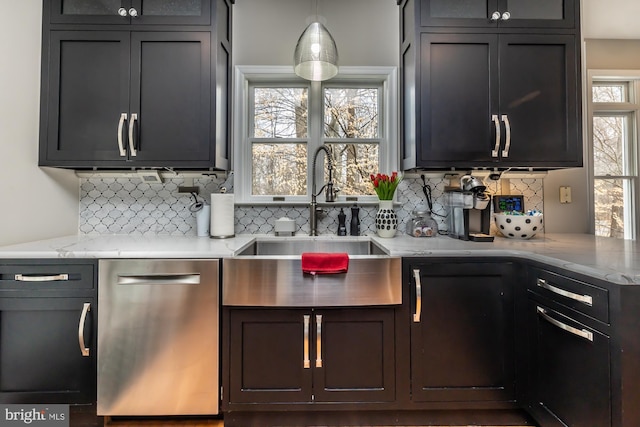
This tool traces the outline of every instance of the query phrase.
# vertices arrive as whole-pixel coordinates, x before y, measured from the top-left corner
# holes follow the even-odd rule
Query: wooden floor
[[[96,416],[94,407],[90,406],[88,407],[72,407],[70,417],[70,427],[224,427],[224,422],[219,419],[198,418],[180,419],[155,419],[105,418]],[[484,426],[475,425],[467,427],[495,427],[488,425]],[[450,427],[448,426],[439,426],[430,425],[422,427]],[[531,427],[531,425],[525,426],[508,426],[511,427]]]
[[[137,422],[129,421],[105,422],[104,426],[123,427],[134,427],[143,426],[147,427],[151,426],[158,427],[186,427],[184,426],[193,427],[224,427],[223,421],[217,420],[205,420],[203,421],[167,421],[163,422],[159,421],[135,421]],[[495,427],[493,426],[467,426],[470,427]],[[449,427],[447,426],[423,426],[426,427]],[[512,426],[515,427],[521,427],[519,426]],[[520,426],[524,427],[528,426]]]

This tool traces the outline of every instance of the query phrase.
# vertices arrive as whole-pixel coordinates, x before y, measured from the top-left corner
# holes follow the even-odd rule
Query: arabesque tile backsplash
[[[87,235],[115,234],[196,236],[195,214],[188,209],[194,201],[190,194],[178,193],[178,187],[185,184],[183,178],[165,179],[162,184],[143,183],[139,178],[81,178],[79,214],[79,233]],[[300,234],[309,234],[309,215],[307,206],[290,206],[284,205],[256,206],[236,205],[235,210],[235,234],[273,234],[275,220],[284,217],[295,219]],[[397,211],[400,232],[404,232],[406,222],[418,205],[426,205],[422,179],[404,178],[399,187]],[[510,179],[511,194],[523,194],[526,208],[543,211],[543,179]],[[443,192],[449,180],[431,178],[426,180],[432,191],[433,209],[434,216],[441,230],[447,230]],[[342,204],[334,206],[323,206],[326,212],[318,219],[318,234],[336,234],[338,225],[338,214],[342,206],[347,216],[347,229],[351,215],[350,204]],[[201,197],[207,199],[211,193],[219,192],[224,179],[213,177],[194,178],[193,186],[199,186]],[[375,233],[374,221],[377,205],[360,206],[361,234]],[[488,190],[499,194],[500,185],[498,181],[488,181]]]

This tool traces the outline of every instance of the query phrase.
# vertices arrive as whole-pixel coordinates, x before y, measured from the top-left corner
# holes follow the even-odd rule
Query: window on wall
[[[638,132],[640,104],[640,72],[628,74],[625,78],[618,73],[592,75],[591,82],[591,161],[593,181],[593,223],[595,235],[629,239],[636,239],[638,219],[635,208],[638,201]]]
[[[236,199],[240,202],[266,203],[275,202],[308,202],[310,198],[313,158],[319,146],[324,145],[330,150],[333,165],[332,176],[335,188],[339,188],[338,201],[356,198],[359,202],[376,199],[368,177],[373,173],[397,170],[397,142],[394,137],[397,119],[389,112],[394,108],[395,90],[395,69],[387,67],[341,69],[341,75],[327,82],[310,82],[298,79],[287,69],[284,73],[282,67],[238,67],[236,74],[237,105],[234,144],[234,159]],[[328,180],[328,170],[324,151],[317,156],[316,178],[317,192]]]

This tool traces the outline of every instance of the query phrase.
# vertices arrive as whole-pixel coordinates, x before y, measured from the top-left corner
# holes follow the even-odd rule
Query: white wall
[[[399,57],[399,8],[394,0],[318,0],[318,14],[326,19],[326,26],[334,38],[338,47],[339,65],[352,65],[398,66]],[[293,54],[298,38],[308,24],[307,18],[312,15],[312,0],[237,0],[234,7],[233,40],[234,65],[293,65]]]
[[[2,58],[0,68],[0,245],[16,243],[77,233],[79,191],[77,178],[70,171],[46,170],[37,167],[39,123],[40,58],[42,0],[0,0],[0,54]]]
[[[607,39],[629,39],[640,38],[640,25],[639,21],[640,13],[640,1],[636,0],[582,0],[582,30],[584,38]]]

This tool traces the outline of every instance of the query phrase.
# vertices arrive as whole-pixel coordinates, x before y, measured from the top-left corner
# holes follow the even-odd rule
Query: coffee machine
[[[448,211],[449,236],[467,241],[476,241],[491,242],[495,238],[489,234],[491,222],[491,196],[485,192],[486,187],[481,179],[468,175],[461,177],[459,187],[450,187],[445,190],[447,199]]]

